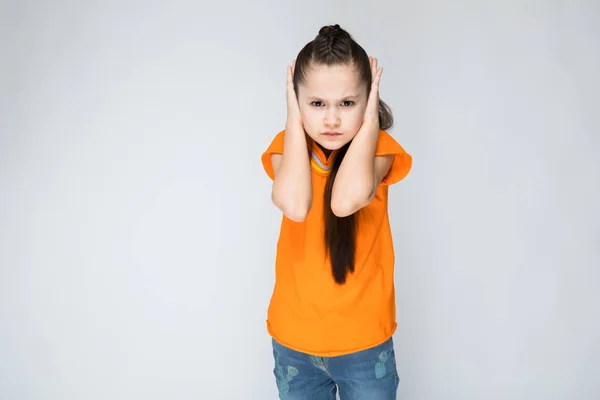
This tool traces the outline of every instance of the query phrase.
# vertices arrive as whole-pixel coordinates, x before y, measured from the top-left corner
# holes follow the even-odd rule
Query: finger
[[[286,94],[286,98],[288,109],[288,116],[298,116],[300,112],[299,107],[296,96],[293,80],[293,65],[287,67],[287,77]]]
[[[292,63],[291,69],[292,73],[292,75],[294,74],[295,70],[295,66],[296,60],[294,59]]]
[[[286,88],[286,92],[288,103],[291,99],[291,98],[295,96],[294,91],[293,80],[292,67],[288,65],[287,70]]]
[[[292,67],[290,66],[288,66],[287,69],[286,79],[286,83],[289,90],[289,85],[293,83]]]
[[[373,97],[379,98],[379,94],[380,82],[383,70],[383,68],[379,68],[376,72],[375,75],[371,90],[373,94]]]
[[[373,83],[372,84],[372,91],[374,87],[378,92],[379,88],[379,85],[381,78],[383,70],[383,67],[381,67],[377,69],[374,75]]]
[[[367,104],[365,115],[371,116],[373,117],[378,116],[379,110],[379,84],[382,72],[383,72],[383,68],[379,68],[375,73],[374,78],[371,89],[371,93],[369,94],[369,98]]]
[[[378,61],[377,58],[373,58],[373,61],[371,67],[372,79],[374,80],[376,76],[377,72],[377,65]]]

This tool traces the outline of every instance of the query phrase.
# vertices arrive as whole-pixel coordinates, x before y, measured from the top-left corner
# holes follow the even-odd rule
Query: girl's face
[[[337,150],[354,138],[362,124],[367,102],[367,87],[360,79],[358,71],[350,66],[342,65],[334,66],[312,65],[307,71],[304,83],[298,86],[298,100],[302,119],[305,131],[310,137],[324,148],[330,150]]]

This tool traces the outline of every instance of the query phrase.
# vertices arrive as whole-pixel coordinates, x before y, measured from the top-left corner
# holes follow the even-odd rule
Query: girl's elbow
[[[288,213],[284,213],[285,216],[290,220],[294,222],[302,222],[306,219],[307,213],[298,213],[294,214]]]
[[[361,198],[363,197],[355,199],[351,198],[347,198],[343,200],[332,198],[331,205],[331,209],[334,215],[340,218],[346,217],[351,215],[358,211],[370,203],[370,198]]]
[[[303,222],[306,218],[307,217],[310,210],[310,207],[293,207],[295,208],[291,208],[283,210],[282,211],[287,218],[295,222]]]
[[[352,191],[343,191],[338,187],[334,187],[332,191],[330,207],[334,215],[340,218],[346,217],[353,214],[370,203],[372,199],[373,187],[366,185],[359,185],[356,181],[353,186],[354,186]]]
[[[352,214],[352,212],[347,211],[350,209],[346,208],[343,208],[332,206],[332,211],[335,216],[339,218],[343,218],[348,216]]]
[[[351,215],[358,210],[355,203],[350,201],[346,201],[342,202],[338,201],[333,201],[332,199],[331,205],[331,209],[334,215],[339,218],[343,218]]]
[[[305,220],[309,212],[311,207],[310,202],[307,204],[298,204],[298,202],[294,202],[291,204],[287,204],[287,202],[280,201],[278,197],[273,193],[272,196],[272,201],[277,208],[289,219],[295,222],[301,222]]]

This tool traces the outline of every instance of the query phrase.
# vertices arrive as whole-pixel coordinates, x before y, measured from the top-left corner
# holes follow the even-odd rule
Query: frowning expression
[[[308,135],[325,149],[335,150],[340,148],[353,139],[362,124],[367,102],[367,86],[360,78],[359,70],[350,65],[343,65],[329,66],[312,64],[306,71],[304,82],[298,85],[298,100],[304,128]]]

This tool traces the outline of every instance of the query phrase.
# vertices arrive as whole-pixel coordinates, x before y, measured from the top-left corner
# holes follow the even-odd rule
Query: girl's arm
[[[341,217],[350,215],[367,205],[373,200],[379,185],[390,169],[393,161],[394,155],[375,156],[379,135],[379,81],[383,69],[376,69],[376,59],[372,59],[373,79],[363,122],[361,127],[353,140],[346,153],[335,178],[332,194],[331,208],[336,216]]]
[[[352,214],[369,204],[375,196],[378,186],[389,171],[395,155],[374,156],[379,136],[379,131],[363,130],[356,135],[347,152],[335,178],[332,194],[332,202],[331,207],[334,214],[339,217],[344,217]]]
[[[312,202],[312,188],[310,163],[307,144],[299,107],[292,80],[293,69],[295,65],[295,60],[292,66],[288,66],[287,91],[288,114],[284,138],[283,154],[272,154],[271,159],[275,176],[272,188],[272,201],[283,213],[289,219],[298,222],[303,221],[310,210]]]

